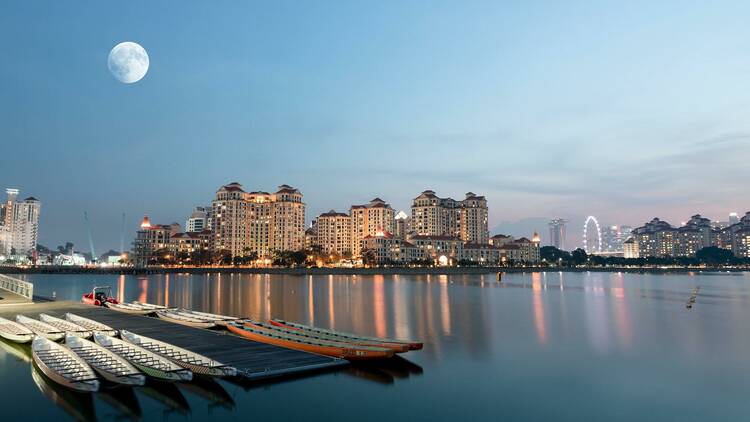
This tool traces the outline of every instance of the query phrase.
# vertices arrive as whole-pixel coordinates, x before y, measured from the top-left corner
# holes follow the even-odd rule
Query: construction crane
[[[96,263],[98,262],[98,258],[95,253],[93,239],[92,235],[91,226],[88,215],[86,211],[84,211],[84,219],[87,227],[87,231],[90,249],[92,259],[92,263]]]

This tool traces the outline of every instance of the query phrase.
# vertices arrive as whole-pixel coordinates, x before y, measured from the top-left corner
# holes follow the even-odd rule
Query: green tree
[[[571,253],[571,259],[573,264],[576,265],[582,265],[587,262],[588,258],[588,256],[584,249],[578,248]]]
[[[735,259],[733,253],[729,250],[713,246],[700,249],[696,254],[696,258],[698,261],[707,265],[715,266],[734,263]]]

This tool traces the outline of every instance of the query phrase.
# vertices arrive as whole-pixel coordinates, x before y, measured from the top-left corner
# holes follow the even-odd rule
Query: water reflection
[[[678,417],[671,410],[684,411],[698,419],[742,420],[748,409],[740,397],[749,387],[746,375],[750,340],[744,335],[750,310],[749,277],[702,277],[698,275],[660,276],[639,274],[547,272],[505,275],[500,283],[494,275],[352,276],[241,275],[234,274],[119,276],[109,278],[117,297],[260,319],[282,318],[361,334],[424,340],[425,350],[375,364],[355,364],[341,370],[259,382],[231,380],[192,385],[149,385],[144,389],[106,392],[93,396],[97,414],[104,418],[110,412],[126,418],[160,419],[162,409],[171,419],[206,418],[206,409],[228,409],[237,418],[291,418],[291,413],[280,415],[278,403],[296,397],[310,419],[345,418],[366,405],[369,421],[391,416],[393,406],[412,410],[404,416],[420,415],[422,419],[458,418],[470,411],[479,419],[548,419],[549,415],[566,415],[571,402],[586,396],[592,404],[575,408],[582,417],[565,420],[617,420],[622,408],[665,409],[663,421]],[[58,298],[76,300],[94,284],[102,285],[102,277],[56,275],[32,279],[41,293],[66,292]],[[1,343],[0,364],[14,371],[13,357],[24,351]],[[686,311],[685,302],[696,285],[702,286],[695,309]],[[529,403],[513,399],[513,409],[496,397],[509,394],[531,398]],[[641,394],[643,385],[659,385],[659,395]],[[703,402],[722,417],[712,418],[699,403]],[[63,408],[70,413],[71,404],[49,394]],[[576,377],[562,388],[549,379],[569,379]],[[10,377],[0,377],[0,389],[11,386]],[[383,403],[386,397],[397,397],[398,402]],[[86,405],[76,408],[92,413]],[[537,400],[542,395],[556,400]],[[233,384],[251,391],[247,394]]]
[[[163,411],[164,416],[174,413],[178,413],[182,415],[188,415],[191,411],[190,406],[186,398],[175,384],[150,381],[144,386],[138,389],[147,396],[165,407]]]
[[[120,419],[141,420],[143,415],[140,404],[133,388],[125,387],[115,387],[111,388],[104,387],[95,395],[117,413],[113,419]]]
[[[221,384],[212,379],[203,377],[195,377],[192,382],[180,384],[180,386],[188,392],[193,394],[209,403],[209,410],[215,407],[219,407],[230,410],[234,409],[236,405],[234,400],[231,395],[227,392]]]
[[[79,393],[60,386],[49,380],[33,364],[30,365],[31,371],[31,376],[35,384],[41,393],[50,400],[57,406],[75,419],[81,421],[92,421],[96,420],[96,414],[93,402],[93,395],[90,393]]]

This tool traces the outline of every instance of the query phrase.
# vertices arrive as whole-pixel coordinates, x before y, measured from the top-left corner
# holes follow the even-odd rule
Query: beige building
[[[234,182],[217,189],[215,200],[212,203],[214,250],[220,253],[227,252],[233,256],[243,256],[245,247],[249,246],[249,228],[248,224],[249,218],[249,202],[247,198],[247,194],[239,183]]]
[[[451,198],[440,198],[431,190],[426,190],[413,200],[411,222],[412,230],[419,235],[442,235],[458,237],[465,242],[480,243],[488,243],[489,238],[488,221],[488,210],[486,198],[482,196],[478,196],[471,192],[467,193],[464,201],[457,201]]]
[[[321,252],[328,254],[335,254],[343,255],[352,253],[352,243],[351,239],[352,233],[352,218],[347,214],[329,210],[331,211],[319,215],[315,222],[315,244],[321,248]]]
[[[144,218],[137,233],[133,245],[132,261],[136,267],[141,267],[149,265],[151,259],[156,252],[163,250],[173,251],[172,237],[180,232],[180,225],[176,223],[169,225],[152,225],[148,216],[144,216]]]
[[[287,185],[280,185],[276,193],[260,192],[245,192],[239,183],[234,182],[221,187],[216,194],[216,198],[212,203],[212,226],[214,233],[214,248],[217,252],[227,251],[233,256],[243,256],[250,252],[255,252],[261,257],[269,257],[272,251],[294,251],[302,249],[305,243],[305,205],[302,201],[303,196],[299,190]]]
[[[191,255],[202,252],[207,252],[210,250],[212,241],[212,233],[208,230],[197,232],[192,232],[176,233],[171,236],[170,241],[172,251],[178,254],[183,253]]]
[[[492,236],[489,243],[500,251],[500,259],[509,262],[517,262],[536,263],[541,260],[540,253],[540,246],[541,240],[539,235],[535,230],[531,240],[524,237],[516,239],[513,236],[500,234]]]
[[[638,246],[638,242],[632,237],[623,242],[623,254],[624,258],[630,259],[639,257]]]
[[[351,250],[353,257],[361,257],[362,241],[366,236],[374,236],[379,233],[386,232],[392,233],[394,230],[394,221],[395,213],[392,207],[380,198],[376,198],[364,205],[353,205],[350,210],[351,228]]]
[[[39,218],[41,206],[41,202],[35,198],[29,197],[20,201],[16,199],[19,192],[17,189],[6,189],[7,198],[5,203],[0,204],[0,255],[30,255],[34,253],[36,249],[38,234]]]

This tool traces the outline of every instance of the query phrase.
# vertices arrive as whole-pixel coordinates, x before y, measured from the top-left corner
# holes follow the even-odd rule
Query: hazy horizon
[[[698,212],[716,221],[750,210],[747,164],[750,160],[750,50],[749,3],[614,2],[586,5],[552,2],[330,2],[218,3],[182,2],[177,5],[137,1],[127,6],[86,1],[71,5],[54,2],[0,4],[0,35],[7,40],[0,68],[0,132],[3,148],[0,176],[0,196],[8,186],[42,200],[39,243],[51,248],[70,240],[85,251],[88,244],[83,212],[89,212],[97,253],[119,248],[122,212],[127,214],[126,247],[145,213],[158,223],[183,222],[195,206],[209,205],[219,186],[237,180],[248,190],[272,190],[284,183],[300,188],[307,204],[307,221],[330,209],[343,211],[379,196],[398,210],[408,210],[412,199],[425,189],[458,199],[470,191],[488,197],[491,227],[525,228],[524,219],[570,218],[569,240],[587,215],[595,215],[601,223],[638,226],[656,216],[676,225]],[[107,56],[116,43],[133,40],[147,49],[151,64],[145,78],[131,85],[118,82],[107,69]],[[546,225],[536,229],[548,237]]]

